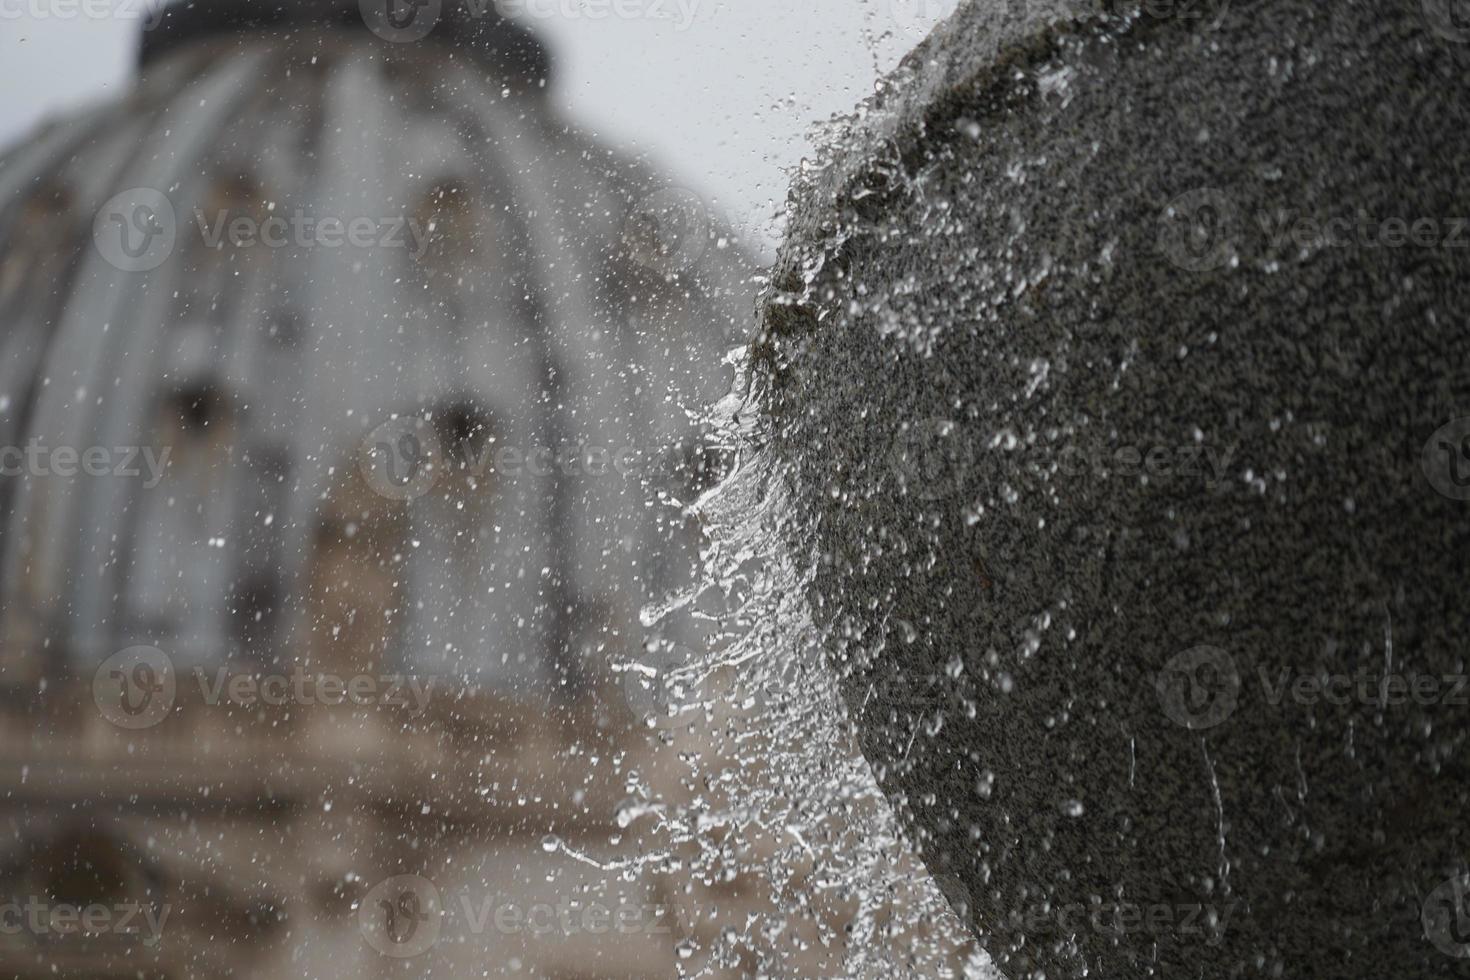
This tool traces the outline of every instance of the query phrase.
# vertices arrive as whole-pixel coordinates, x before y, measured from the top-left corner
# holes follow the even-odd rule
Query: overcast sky
[[[550,43],[559,59],[558,95],[563,106],[588,128],[616,143],[643,148],[693,190],[712,198],[739,225],[759,231],[768,258],[774,229],[767,220],[784,199],[789,172],[809,150],[807,135],[813,122],[850,109],[872,90],[873,82],[955,7],[957,0],[617,0],[631,16],[611,16],[611,0],[494,0],[510,4]],[[0,145],[22,139],[41,118],[125,91],[130,84],[141,15],[157,0],[0,0]]]

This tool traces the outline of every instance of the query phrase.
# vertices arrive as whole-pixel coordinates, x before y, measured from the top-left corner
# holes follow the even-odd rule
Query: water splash
[[[856,742],[835,672],[827,663],[789,544],[791,508],[778,465],[761,450],[750,420],[756,416],[744,398],[732,395],[718,408],[714,426],[736,459],[729,477],[687,509],[708,530],[697,588],[643,611],[649,627],[674,631],[694,620],[715,625],[689,673],[726,679],[724,685],[697,685],[705,721],[686,730],[660,733],[664,749],[678,754],[687,784],[701,789],[687,805],[665,797],[652,785],[641,786],[623,810],[656,823],[671,884],[683,881],[690,903],[718,905],[716,885],[763,892],[777,913],[737,926],[733,916],[695,915],[690,945],[681,949],[681,971],[704,976],[737,963],[775,975],[863,976],[993,977],[987,960],[899,832],[897,822]],[[927,718],[931,733],[942,719]]]

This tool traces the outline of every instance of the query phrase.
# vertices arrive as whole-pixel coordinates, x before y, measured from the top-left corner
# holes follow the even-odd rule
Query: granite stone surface
[[[765,297],[752,362],[767,447],[799,502],[786,529],[867,755],[930,867],[1009,977],[1328,977],[1388,980],[1470,975],[1470,936],[1466,655],[1470,624],[1470,249],[1470,24],[1438,1],[1181,3],[969,3],[910,57],[793,190],[791,231]]]

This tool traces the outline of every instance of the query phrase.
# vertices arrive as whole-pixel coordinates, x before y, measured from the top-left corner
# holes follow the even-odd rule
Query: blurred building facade
[[[721,359],[748,313],[748,266],[695,196],[570,127],[549,107],[550,61],[534,37],[488,12],[465,20],[421,5],[373,12],[345,4],[238,2],[178,4],[144,40],[139,85],[118,102],[50,126],[0,160],[0,444],[18,450],[0,483],[0,787],[1,975],[21,977],[636,977],[674,975],[682,926],[662,885],[618,870],[639,848],[615,820],[627,781],[656,750],[639,726],[639,681],[616,666],[672,654],[644,636],[638,610],[680,585],[694,537],[677,507],[709,476],[690,410],[721,393]],[[410,21],[439,15],[423,39]]]
[[[47,127],[0,160],[0,975],[22,978],[316,978],[524,976],[568,980],[678,976],[843,977],[847,931],[861,902],[913,973],[947,975],[963,952],[887,924],[906,894],[858,895],[825,878],[812,844],[738,798],[773,747],[733,697],[670,688],[671,670],[702,637],[644,627],[639,612],[688,584],[700,538],[686,510],[720,465],[703,440],[696,411],[725,394],[724,355],[744,334],[751,303],[750,262],[696,195],[567,125],[551,107],[552,63],[537,39],[484,5],[196,0],[175,4],[143,40],[139,83],[119,101]],[[660,814],[697,813],[692,840],[661,837]]]

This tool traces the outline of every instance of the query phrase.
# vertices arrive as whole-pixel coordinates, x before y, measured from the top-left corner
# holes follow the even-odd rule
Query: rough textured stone
[[[934,870],[1010,977],[1467,977],[1451,881],[1466,870],[1467,748],[1465,669],[1470,492],[1455,483],[1470,467],[1470,390],[1465,170],[1470,167],[1470,52],[1448,8],[1430,3],[1268,1],[1069,13],[1061,4],[969,4],[914,53],[793,194],[793,227],[764,302],[753,368],[770,451],[799,503],[788,530],[868,756]],[[1419,676],[1421,696],[1383,698],[1382,679]]]

